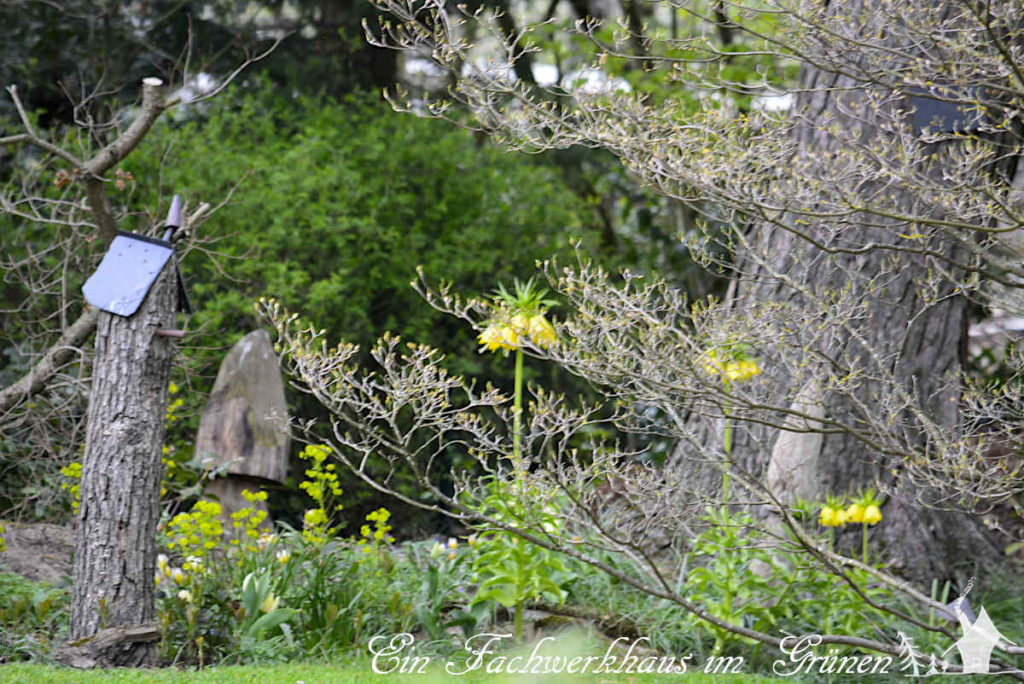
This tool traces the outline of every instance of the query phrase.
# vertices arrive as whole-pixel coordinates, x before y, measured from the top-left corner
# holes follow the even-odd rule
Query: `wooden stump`
[[[88,638],[105,628],[146,623],[154,618],[155,540],[162,472],[161,451],[164,439],[168,385],[175,348],[171,339],[157,334],[157,330],[175,327],[177,300],[175,272],[172,261],[157,279],[139,310],[129,318],[103,312],[99,315],[81,482],[75,544],[70,636],[73,641]],[[154,650],[148,642],[130,641],[123,646],[128,650],[118,656],[125,662],[148,662]]]

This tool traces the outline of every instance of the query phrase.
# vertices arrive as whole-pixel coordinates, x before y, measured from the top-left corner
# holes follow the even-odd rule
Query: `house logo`
[[[963,631],[963,636],[942,654],[943,658],[955,648],[959,653],[963,667],[962,674],[988,674],[990,670],[990,662],[992,651],[1000,641],[1015,645],[997,630],[983,606],[973,622],[969,613],[969,604],[965,609],[964,605],[965,597],[960,597],[951,605]]]
[[[973,586],[973,578],[961,596],[940,610],[938,614],[951,621],[959,622],[963,635],[938,656],[933,654],[927,657],[918,650],[910,637],[900,631],[900,655],[902,659],[901,671],[908,677],[931,677],[937,675],[992,674],[992,653],[995,648],[1004,649],[1015,644],[998,631],[984,607],[982,607],[976,617],[966,596]],[[1008,670],[997,661],[996,674],[1020,673],[1020,670]],[[959,657],[960,667],[955,666],[955,656],[951,655],[954,650]]]

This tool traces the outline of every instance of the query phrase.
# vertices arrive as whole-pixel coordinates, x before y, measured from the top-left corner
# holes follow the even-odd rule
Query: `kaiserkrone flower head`
[[[825,505],[822,508],[819,515],[819,521],[822,526],[829,527],[839,527],[845,525],[848,521],[846,508],[842,499],[829,496]]]
[[[557,302],[543,298],[547,291],[536,287],[532,278],[525,282],[515,281],[514,294],[507,291],[503,285],[499,285],[493,296],[496,312],[487,326],[478,337],[482,351],[492,352],[513,350],[521,347],[523,343],[528,341],[541,348],[546,348],[556,341],[556,332],[553,326],[545,317],[547,310]]]
[[[874,489],[867,489],[856,499],[851,504],[847,510],[847,518],[850,523],[861,523],[869,525],[874,525],[882,520],[880,508],[883,502],[876,494]]]
[[[743,345],[731,344],[723,347],[711,349],[703,353],[702,362],[704,371],[710,375],[719,375],[724,381],[739,382],[753,378],[762,372],[755,360],[749,355]]]

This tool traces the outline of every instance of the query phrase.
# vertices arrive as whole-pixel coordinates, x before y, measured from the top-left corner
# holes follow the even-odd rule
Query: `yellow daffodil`
[[[287,563],[290,558],[290,553],[287,549],[282,549],[277,551],[275,555],[276,559],[279,563],[283,564]]]
[[[846,517],[848,522],[855,523],[861,523],[864,521],[865,509],[861,504],[854,502],[846,509]]]
[[[279,598],[268,592],[259,609],[264,613],[269,613],[275,610],[279,603]]]
[[[168,569],[169,560],[167,555],[163,554],[159,554],[157,557],[157,567],[160,572],[166,574]]]
[[[867,506],[863,514],[863,522],[869,525],[874,525],[881,521],[882,517],[879,506],[872,503],[871,505]]]
[[[185,574],[183,570],[179,568],[172,568],[168,573],[168,575],[175,583],[180,584],[185,581]]]

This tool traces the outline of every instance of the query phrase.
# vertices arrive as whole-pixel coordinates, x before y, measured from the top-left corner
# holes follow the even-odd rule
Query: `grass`
[[[236,666],[209,668],[202,671],[163,669],[120,669],[104,671],[86,671],[32,664],[0,665],[0,684],[176,684],[180,683],[211,684],[408,684],[431,684],[454,680],[469,684],[524,684],[528,682],[542,682],[546,684],[580,684],[592,682],[615,684],[708,684],[725,681],[731,684],[761,684],[779,679],[753,674],[723,676],[689,672],[683,675],[652,674],[638,675],[596,675],[578,676],[547,674],[541,675],[503,675],[475,672],[456,678],[446,674],[440,666],[430,669],[426,675],[404,674],[375,674],[368,661],[352,665],[294,664],[270,666]]]

